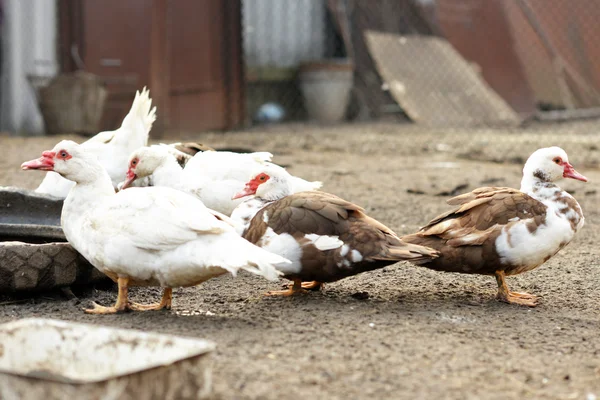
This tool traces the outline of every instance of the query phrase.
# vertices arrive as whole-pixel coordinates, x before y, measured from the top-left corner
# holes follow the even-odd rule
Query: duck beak
[[[126,180],[122,183],[121,188],[118,190],[123,190],[131,186],[132,183],[137,179],[137,175],[130,169],[129,169],[126,176]]]
[[[253,195],[257,192],[255,190],[251,189],[249,185],[246,185],[244,189],[233,196],[232,199],[233,200],[237,199],[251,195]]]
[[[53,161],[54,154],[50,152],[44,152],[40,158],[25,162],[20,166],[24,170],[33,170],[54,171],[54,159]]]
[[[585,176],[577,172],[571,164],[565,162],[563,176],[565,178],[569,178],[582,181],[587,183],[588,179]]]

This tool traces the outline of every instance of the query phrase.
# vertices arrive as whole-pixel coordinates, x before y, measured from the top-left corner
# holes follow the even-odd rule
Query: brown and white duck
[[[587,178],[576,171],[569,162],[566,152],[558,146],[536,150],[529,158],[524,167],[520,190],[503,187],[484,187],[448,200],[448,204],[458,207],[437,217],[416,233],[402,237],[404,241],[434,248],[440,252],[442,256],[421,264],[429,268],[441,271],[491,275],[496,277],[498,288],[497,298],[502,301],[529,306],[537,305],[537,296],[509,291],[504,277],[529,271],[543,264],[571,241],[575,234],[585,224],[581,207],[573,197],[555,184],[559,179],[570,178],[586,182]]]
[[[405,260],[410,260],[417,263],[431,260],[437,257],[437,251],[422,246],[405,243],[389,228],[365,214],[362,208],[331,194],[315,191],[303,192],[292,194],[292,185],[289,174],[282,170],[266,165],[247,183],[243,191],[237,194],[235,198],[254,196],[247,201],[251,206],[241,203],[236,210],[243,210],[242,214],[234,212],[231,218],[250,217],[247,223],[243,220],[235,222],[245,223],[243,237],[266,250],[289,259],[292,263],[278,268],[286,278],[294,282],[288,290],[269,292],[268,295],[291,295],[304,289],[318,289],[325,282],[330,282]]]

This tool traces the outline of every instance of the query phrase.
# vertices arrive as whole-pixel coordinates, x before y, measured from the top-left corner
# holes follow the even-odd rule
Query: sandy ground
[[[597,124],[570,125],[545,126],[515,132],[491,131],[429,131],[394,125],[359,125],[331,128],[291,125],[236,133],[191,135],[186,137],[215,146],[238,146],[274,152],[276,161],[287,166],[292,173],[325,183],[324,189],[364,206],[367,212],[401,234],[412,232],[447,207],[444,200],[461,184],[460,192],[487,185],[519,187],[522,163],[536,147],[563,145],[577,169],[590,178],[590,183],[564,182],[563,187],[574,193],[584,209],[587,224],[571,244],[539,269],[508,280],[511,289],[542,295],[541,305],[532,310],[495,301],[495,281],[490,277],[440,273],[402,263],[327,285],[324,291],[292,298],[264,298],[261,293],[284,286],[285,282],[273,283],[245,274],[235,279],[227,277],[212,280],[199,287],[176,290],[172,312],[133,313],[102,317],[85,315],[81,308],[92,300],[111,305],[116,296],[113,288],[77,290],[81,303],[50,293],[28,298],[14,298],[0,306],[0,323],[33,315],[206,338],[219,344],[214,357],[214,397],[218,399],[258,398],[374,399],[427,398],[470,399],[595,399],[600,396],[600,287],[598,278],[600,226],[599,190],[600,175]],[[37,172],[20,172],[17,165],[52,147],[58,138],[25,139],[0,136],[0,184],[34,188],[42,176]],[[133,289],[133,299],[143,302],[158,299],[158,289]]]

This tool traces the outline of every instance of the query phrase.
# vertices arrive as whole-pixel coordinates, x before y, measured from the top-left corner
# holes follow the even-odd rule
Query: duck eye
[[[557,164],[561,164],[562,163],[562,159],[560,157],[556,157],[552,160]]]
[[[137,165],[137,160],[134,160],[130,163],[134,166]]]
[[[261,176],[260,176],[259,180],[264,181],[265,180],[265,176],[263,175]]]

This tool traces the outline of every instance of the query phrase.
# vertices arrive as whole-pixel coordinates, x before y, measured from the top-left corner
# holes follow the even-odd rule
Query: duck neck
[[[234,222],[236,226],[236,230],[241,236],[246,231],[255,215],[264,207],[272,202],[274,202],[253,196],[245,200],[236,207],[231,214],[231,218]]]
[[[291,181],[291,177],[282,178],[280,177],[273,177],[276,184],[270,187],[269,190],[266,190],[259,194],[257,193],[256,197],[258,197],[266,202],[271,202],[279,200],[292,194],[293,192]]]
[[[160,166],[156,168],[152,175],[152,181],[154,186],[163,186],[181,190],[184,189],[183,174],[183,170],[174,157],[166,157]]]
[[[544,200],[551,199],[555,198],[557,192],[561,192],[562,190],[555,183],[547,181],[542,180],[537,177],[530,175],[524,175],[521,182],[521,186],[520,191],[525,193],[536,199],[540,200]]]
[[[102,167],[92,170],[85,181],[77,182],[71,189],[64,202],[61,217],[61,224],[69,240],[69,234],[77,224],[77,221],[86,213],[107,198],[115,195],[115,191],[108,173]]]

